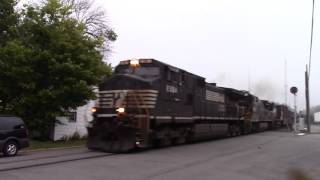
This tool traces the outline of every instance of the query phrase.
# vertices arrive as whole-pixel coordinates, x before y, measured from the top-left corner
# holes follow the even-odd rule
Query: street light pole
[[[296,124],[297,120],[297,105],[296,101],[297,97],[296,99],[297,95],[295,93],[294,96],[294,133],[298,132],[297,131],[297,122]]]
[[[294,86],[290,88],[290,92],[294,95],[294,124],[293,122],[294,127],[293,130],[294,128],[294,133],[296,133],[296,127],[297,113],[296,114],[297,110],[296,99],[296,95],[298,91],[298,88]]]

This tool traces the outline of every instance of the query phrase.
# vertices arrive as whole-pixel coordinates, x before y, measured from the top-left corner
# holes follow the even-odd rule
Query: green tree
[[[0,46],[2,46],[4,45],[6,41],[8,41],[10,37],[15,34],[15,28],[17,24],[18,20],[18,15],[19,14],[15,13],[14,8],[17,3],[15,0],[4,0],[0,1]]]
[[[99,21],[103,24],[98,31],[90,32],[90,23],[80,20],[76,17],[77,5],[76,1],[48,0],[39,5],[26,5],[21,11],[19,20],[16,24],[16,29],[19,37],[8,40],[6,44],[0,51],[0,98],[2,101],[2,111],[19,115],[25,119],[31,129],[40,132],[43,136],[47,136],[56,116],[61,115],[68,109],[73,109],[85,104],[89,100],[95,97],[93,89],[102,79],[105,76],[110,75],[111,71],[110,65],[106,64],[103,60],[104,55],[109,52],[109,44],[116,39],[116,35],[107,25],[105,21]],[[100,11],[92,11],[93,13],[89,15],[98,20],[94,13],[102,13]],[[103,15],[98,18],[105,18]]]
[[[1,52],[8,48],[7,46],[10,42],[14,40],[17,31],[18,19],[18,15],[15,11],[14,8],[17,3],[15,0],[8,0],[4,1],[0,1],[0,57],[2,54]],[[3,109],[7,109],[7,103],[8,98],[12,96],[10,91],[3,86],[5,80],[6,81],[7,81],[3,75],[1,75],[5,72],[0,72],[0,108]],[[0,67],[4,66],[6,61],[8,60],[1,56],[0,61]]]

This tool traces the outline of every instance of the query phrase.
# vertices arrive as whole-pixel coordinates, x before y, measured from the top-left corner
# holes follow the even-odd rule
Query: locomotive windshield
[[[127,66],[129,67],[120,67],[116,68],[115,73],[116,74],[131,74],[139,76],[143,78],[150,79],[155,79],[159,77],[160,75],[160,71],[159,67],[140,67],[134,68]]]

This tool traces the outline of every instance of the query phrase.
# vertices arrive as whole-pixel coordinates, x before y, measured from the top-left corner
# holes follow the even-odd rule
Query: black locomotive
[[[133,59],[119,62],[121,63],[116,67],[112,76],[104,81],[99,87],[98,101],[97,106],[94,110],[94,119],[88,128],[88,140],[87,144],[88,148],[101,150],[109,152],[125,152],[137,148],[143,148],[157,146],[165,146],[221,136],[235,136],[280,127],[292,121],[293,116],[289,108],[283,105],[278,105],[268,101],[262,100],[246,91],[238,90],[230,88],[220,87],[213,83],[206,83],[204,78],[202,77],[153,59]]]

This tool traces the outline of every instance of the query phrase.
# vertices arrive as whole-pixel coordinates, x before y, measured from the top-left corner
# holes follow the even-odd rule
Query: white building
[[[76,134],[77,134],[81,137],[83,137],[87,136],[87,130],[86,128],[89,122],[93,120],[91,109],[95,105],[95,101],[90,101],[85,105],[78,108],[74,111],[70,111],[68,116],[59,117],[55,118],[61,123],[56,123],[53,134],[53,139],[54,141],[61,140],[65,140],[69,139],[75,135]]]
[[[320,121],[320,112],[316,112],[318,113],[314,113],[314,122],[315,122],[319,123]]]

